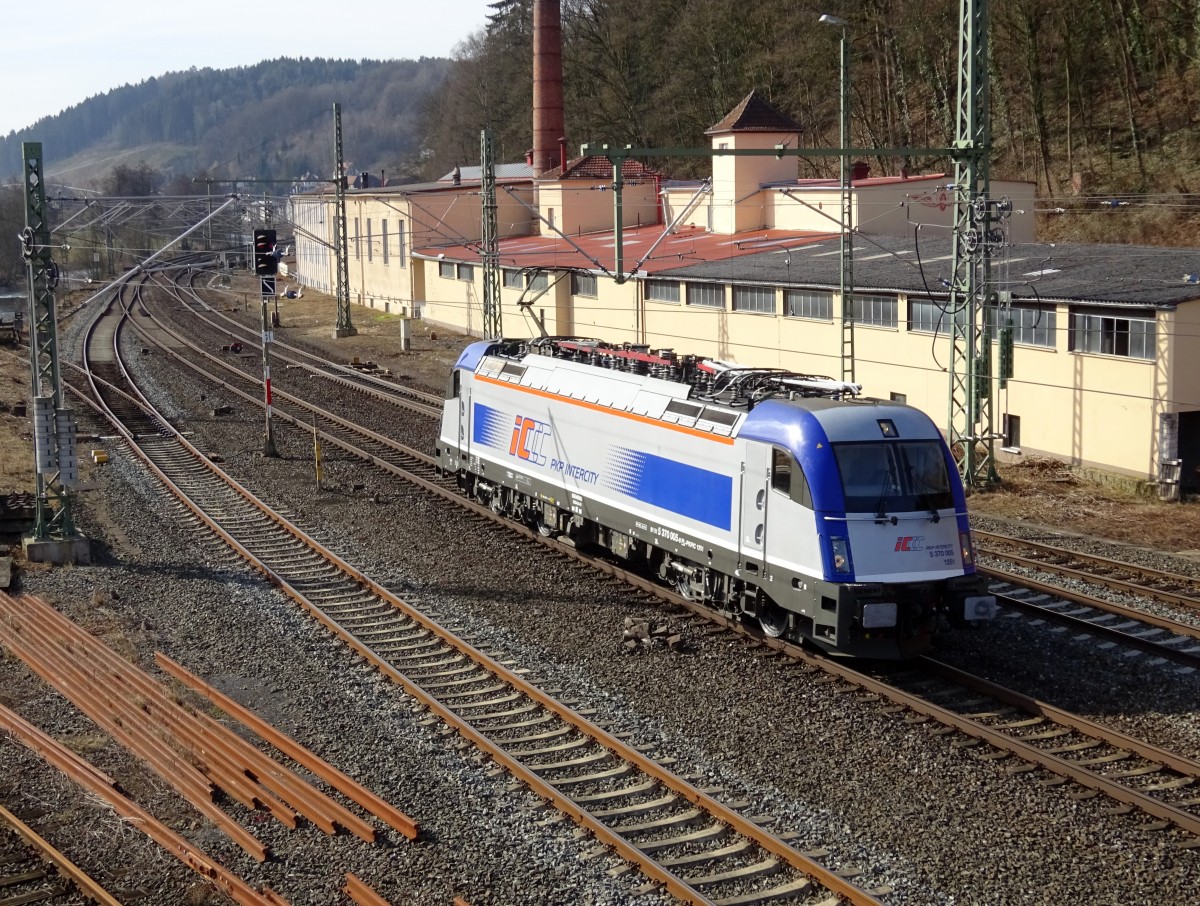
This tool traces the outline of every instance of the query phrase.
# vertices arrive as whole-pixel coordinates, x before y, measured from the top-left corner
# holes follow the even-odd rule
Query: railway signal
[[[274,298],[276,293],[275,276],[278,270],[279,257],[276,251],[276,231],[269,229],[255,229],[253,235],[255,273],[260,276],[263,375],[266,413],[263,452],[264,456],[275,458],[278,454],[274,441],[272,419],[272,396],[269,348],[273,338],[273,332],[268,320],[268,301]]]
[[[278,257],[276,253],[276,231],[267,229],[256,229],[253,234],[254,252],[254,267],[255,273],[261,276],[274,276],[278,271]]]

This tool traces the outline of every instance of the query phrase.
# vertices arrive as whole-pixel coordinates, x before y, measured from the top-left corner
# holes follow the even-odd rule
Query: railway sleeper
[[[714,840],[720,840],[732,833],[728,826],[720,822],[715,823],[685,833],[658,839],[640,841],[637,845],[640,850],[649,854],[658,851]]]
[[[777,859],[768,858],[761,861],[720,872],[698,877],[686,877],[686,883],[695,888],[702,888],[733,881],[739,881],[766,876],[776,873],[780,869],[781,865]]]
[[[675,793],[669,792],[656,799],[646,799],[628,804],[605,809],[591,810],[591,814],[598,819],[618,818],[642,816],[659,810],[671,807],[679,803],[679,797]]]
[[[579,796],[573,796],[572,801],[579,805],[586,805],[610,801],[627,796],[649,792],[659,786],[657,779],[649,778],[630,786]]]

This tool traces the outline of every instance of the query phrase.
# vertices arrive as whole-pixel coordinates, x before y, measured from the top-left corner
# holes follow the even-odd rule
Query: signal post
[[[276,251],[276,230],[256,229],[253,234],[254,250],[254,269],[260,280],[263,375],[265,399],[265,431],[263,441],[263,456],[278,457],[278,452],[274,442],[272,416],[272,399],[269,346],[273,339],[273,332],[268,313],[268,300],[275,298],[279,256]]]

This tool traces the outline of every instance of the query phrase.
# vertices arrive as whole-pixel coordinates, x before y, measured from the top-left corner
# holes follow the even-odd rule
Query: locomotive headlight
[[[831,537],[830,541],[832,553],[832,565],[835,573],[844,574],[848,575],[851,571],[849,544],[848,538],[842,537]]]
[[[959,535],[963,566],[966,567],[974,566],[974,556],[971,532],[969,531],[960,531]]]

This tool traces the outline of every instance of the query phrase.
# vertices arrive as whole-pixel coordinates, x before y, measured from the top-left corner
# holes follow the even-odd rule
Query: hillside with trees
[[[853,143],[856,147],[945,147],[954,139],[957,86],[958,0],[869,0],[779,3],[768,0],[563,0],[566,133],[574,154],[584,140],[660,148],[706,146],[705,132],[754,88],[802,124],[801,146],[838,146],[839,30],[817,24],[822,12],[840,15],[850,21]],[[992,176],[1036,182],[1042,200],[1040,231],[1045,238],[1101,239],[1169,244],[1196,244],[1200,191],[1200,140],[1195,113],[1200,92],[1200,0],[1008,0],[990,3]],[[532,0],[494,0],[488,25],[463,44],[437,97],[427,131],[435,169],[478,159],[478,129],[488,124],[505,160],[519,160],[530,143]],[[875,174],[947,169],[946,158],[873,159],[863,154]],[[673,176],[708,173],[708,160],[681,158],[668,162]],[[801,175],[833,175],[837,158],[801,158]]]
[[[355,169],[415,176],[420,170],[423,148],[421,129],[422,103],[438,88],[450,67],[448,60],[428,58],[385,62],[286,58],[221,71],[207,68],[170,73],[99,95],[0,140],[1,175],[13,175],[19,170],[21,142],[33,140],[43,143],[48,177],[57,165],[69,159],[75,167],[131,151],[139,156],[123,163],[134,167],[142,157],[168,180],[175,175],[207,175],[216,178],[288,178],[311,174],[328,178],[334,167],[333,102],[341,103],[345,156]]]

